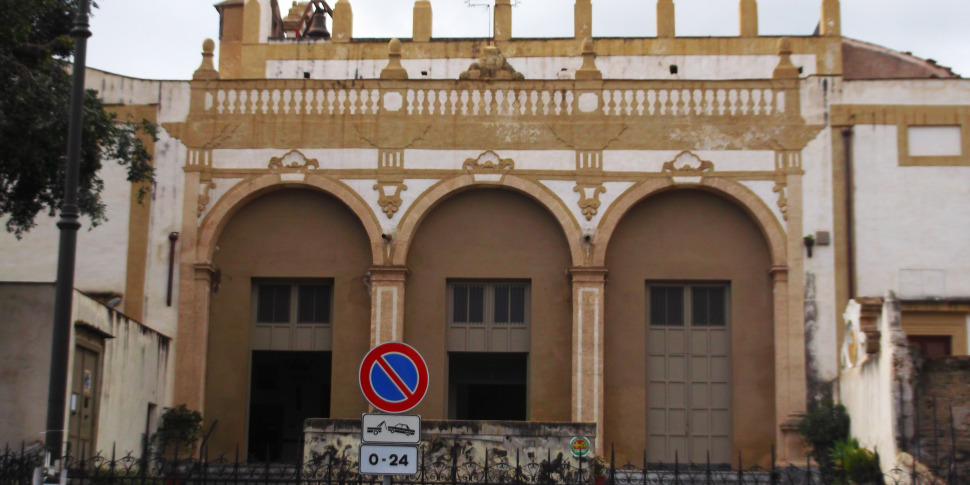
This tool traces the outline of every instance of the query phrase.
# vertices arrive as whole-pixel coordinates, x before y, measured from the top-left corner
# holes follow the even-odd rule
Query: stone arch
[[[232,188],[218,201],[200,225],[196,255],[198,261],[211,261],[216,242],[231,217],[248,202],[261,195],[275,190],[304,187],[326,192],[344,203],[357,217],[363,225],[371,244],[371,252],[374,265],[380,265],[385,263],[381,234],[382,229],[375,215],[361,196],[343,183],[321,175],[307,175],[305,180],[297,182],[283,181],[278,174],[269,174],[245,180]]]
[[[597,229],[597,240],[593,251],[592,266],[605,266],[606,255],[610,240],[616,228],[628,211],[641,201],[660,192],[685,188],[705,190],[715,193],[728,199],[737,204],[747,212],[761,230],[769,247],[773,265],[782,266],[787,265],[787,237],[781,224],[768,207],[758,196],[749,189],[738,183],[721,178],[705,178],[698,184],[678,184],[667,178],[649,180],[631,187],[610,206],[604,215]]]
[[[481,183],[476,181],[473,175],[467,174],[443,180],[422,194],[411,206],[403,216],[396,235],[391,260],[394,265],[405,266],[410,245],[421,222],[435,207],[457,193],[479,187],[500,187],[509,188],[525,194],[545,207],[558,222],[566,238],[573,266],[581,266],[585,263],[584,252],[581,246],[582,231],[578,223],[566,206],[551,190],[533,181],[507,174],[498,182]]]

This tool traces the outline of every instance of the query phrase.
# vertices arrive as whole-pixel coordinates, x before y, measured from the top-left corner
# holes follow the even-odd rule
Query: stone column
[[[407,268],[403,266],[375,266],[370,269],[371,299],[372,308],[371,315],[371,347],[390,341],[403,341],[404,321],[404,297]]]
[[[605,449],[601,439],[603,431],[604,389],[603,375],[604,361],[604,313],[606,268],[592,267],[575,267],[570,270],[573,291],[572,298],[573,305],[572,392],[571,418],[573,422],[588,422],[596,424],[597,438],[594,443],[594,453],[599,454]]]

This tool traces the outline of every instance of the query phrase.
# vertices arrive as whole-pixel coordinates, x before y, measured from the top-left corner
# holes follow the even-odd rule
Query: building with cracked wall
[[[120,194],[113,225],[80,234],[79,289],[123,294],[125,312],[175,339],[170,402],[187,404],[218,424],[209,446],[262,461],[297,455],[305,417],[355,418],[368,409],[356,383],[360,359],[375,344],[398,339],[416,347],[428,360],[432,386],[416,412],[428,419],[514,420],[595,423],[597,447],[615,443],[618,459],[688,460],[730,462],[739,454],[765,462],[775,446],[782,461],[803,456],[794,424],[839,372],[843,309],[851,298],[894,291],[902,298],[903,327],[927,353],[966,354],[970,290],[970,260],[965,255],[970,216],[970,82],[928,61],[841,36],[839,1],[822,0],[820,32],[809,36],[759,36],[756,0],[741,0],[739,37],[677,38],[673,0],[659,0],[657,38],[591,38],[592,1],[575,0],[575,37],[562,39],[512,39],[510,0],[495,0],[494,39],[431,39],[432,7],[428,0],[415,1],[412,39],[354,39],[352,0],[280,8],[275,0],[229,0],[215,5],[222,17],[218,67],[212,62],[217,43],[207,40],[193,81],[145,81],[92,71],[87,84],[124,112],[158,121],[162,129],[154,150],[158,184],[150,201],[128,203],[130,188]],[[22,280],[53,273],[54,259],[3,257],[5,279]],[[53,237],[38,228],[23,241],[0,240],[5,254],[32,254],[31,242]]]

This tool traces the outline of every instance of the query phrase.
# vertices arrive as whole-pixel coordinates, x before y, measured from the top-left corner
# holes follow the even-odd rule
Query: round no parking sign
[[[409,345],[399,342],[389,342],[374,347],[365,356],[359,369],[359,383],[363,394],[370,404],[380,411],[393,414],[406,412],[419,404],[427,392],[429,381],[427,365],[421,355]]]

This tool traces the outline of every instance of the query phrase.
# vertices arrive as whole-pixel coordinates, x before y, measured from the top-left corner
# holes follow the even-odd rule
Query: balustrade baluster
[[[753,114],[754,107],[753,94],[751,89],[742,90],[741,94],[744,101],[742,107],[742,114],[747,115]]]

